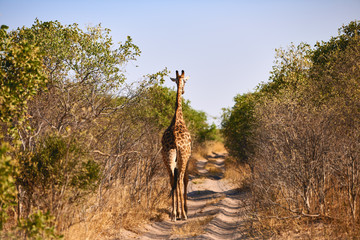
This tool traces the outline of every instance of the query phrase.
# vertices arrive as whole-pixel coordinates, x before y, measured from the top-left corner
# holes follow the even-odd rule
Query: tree
[[[158,124],[159,130],[163,131],[169,126],[172,119],[175,111],[176,91],[172,89],[165,87],[160,84],[155,85],[150,87],[147,91],[146,97],[143,103],[143,109],[141,109],[141,113],[145,114],[146,117],[152,118],[152,121]],[[204,141],[205,139],[210,137],[211,132],[210,130],[211,128],[206,121],[207,119],[206,115],[204,112],[196,110],[192,108],[189,100],[183,99],[183,112],[185,121],[192,136],[193,142],[197,142]]]
[[[325,106],[332,113],[331,117],[332,127],[332,135],[336,136],[336,141],[332,142],[331,150],[329,154],[333,160],[332,164],[334,169],[338,169],[333,173],[342,185],[347,187],[341,198],[345,198],[348,205],[352,223],[354,228],[359,223],[360,201],[360,156],[359,152],[360,146],[359,138],[360,116],[360,107],[359,103],[360,99],[360,68],[359,64],[360,60],[360,23],[356,20],[339,29],[339,35],[331,38],[328,42],[317,43],[313,56],[313,66],[311,70],[313,100],[316,104]],[[340,192],[344,191],[339,189]]]
[[[1,77],[0,100],[0,119],[10,130],[18,127],[26,120],[27,102],[36,94],[38,90],[45,86],[46,82],[45,72],[42,67],[42,63],[39,50],[35,45],[25,39],[19,40],[6,32],[7,27],[2,24],[0,32],[0,51],[1,63],[0,71]],[[16,131],[12,131],[12,134],[16,134]],[[20,32],[24,32],[21,29]]]
[[[26,114],[28,102],[46,82],[45,74],[42,67],[41,57],[37,48],[27,40],[17,40],[6,32],[7,27],[2,25],[0,31],[0,75],[1,79],[0,94],[0,117],[2,128],[8,131],[0,133],[1,144],[0,149],[0,181],[1,185],[0,192],[0,230],[2,230],[7,218],[7,211],[9,206],[14,205],[17,192],[15,186],[15,179],[17,171],[17,161],[9,152],[18,148],[16,141],[12,146],[4,141],[11,137],[16,140],[18,137],[18,130],[24,123],[27,119]]]
[[[360,154],[359,150],[360,108],[360,67],[359,63],[360,55],[359,42],[360,24],[355,21],[339,29],[339,35],[326,42],[317,43],[313,49],[303,43],[298,46],[291,45],[287,50],[277,50],[277,57],[268,83],[262,83],[254,93],[237,96],[235,106],[226,113],[223,122],[224,139],[229,145],[230,153],[236,156],[246,155],[248,148],[246,142],[252,146],[252,154],[247,155],[249,162],[253,164],[252,193],[254,197],[253,206],[256,211],[257,217],[263,224],[270,219],[279,219],[286,221],[296,218],[326,219],[332,227],[338,225],[342,231],[334,231],[333,234],[338,237],[344,234],[348,237],[359,236],[360,190]],[[243,123],[254,123],[250,126]]]
[[[18,226],[19,231],[32,237],[44,236],[53,237],[55,228],[61,231],[72,225],[76,217],[84,213],[77,207],[86,205],[85,198],[91,194],[97,194],[97,202],[89,207],[95,211],[102,211],[111,205],[108,201],[110,197],[116,195],[122,211],[115,213],[122,225],[133,209],[147,209],[146,214],[156,207],[167,186],[163,180],[163,164],[159,155],[161,148],[159,134],[172,118],[176,92],[161,86],[163,79],[168,73],[167,69],[154,74],[147,75],[138,83],[127,83],[124,72],[126,63],[135,60],[140,53],[139,49],[129,36],[124,43],[114,44],[110,36],[110,30],[98,26],[82,30],[77,24],[63,25],[56,21],[44,22],[36,20],[30,28],[22,27],[5,35],[14,46],[27,44],[29,54],[33,57],[33,61],[21,52],[17,61],[7,55],[8,48],[1,52],[2,62],[2,76],[6,76],[7,84],[2,84],[1,109],[2,124],[13,130],[10,135],[2,128],[1,139],[7,142],[0,149],[0,181],[9,183],[2,185],[5,198],[1,198],[1,211],[11,204],[17,203]],[[190,102],[184,100],[184,114],[195,139],[208,128],[205,113],[195,110],[190,106]],[[9,147],[18,141],[21,147]],[[14,64],[4,64],[9,58]],[[11,105],[2,105],[11,101],[16,102]],[[18,78],[24,69],[24,78]],[[131,202],[131,209],[126,203]],[[14,194],[18,195],[16,203]],[[38,208],[41,212],[33,212]]]
[[[249,94],[238,95],[234,98],[235,104],[232,108],[224,111],[222,123],[222,131],[225,141],[225,146],[228,150],[230,155],[234,156],[239,162],[244,163],[249,163],[249,157],[253,150],[253,147],[251,143],[251,137],[255,121],[254,109],[256,101],[256,93],[247,93]]]
[[[124,85],[125,77],[121,69],[128,61],[135,60],[140,53],[138,47],[132,43],[132,39],[128,37],[124,43],[114,48],[109,29],[102,29],[100,25],[95,27],[89,27],[86,33],[75,24],[64,26],[57,22],[41,22],[37,19],[31,28],[23,28],[11,34],[18,40],[24,39],[37,46],[42,55],[42,59],[48,78],[47,93],[40,92],[37,97],[30,105],[29,114],[32,118],[31,125],[35,131],[27,131],[23,128],[22,139],[24,148],[31,150],[34,146],[32,145],[37,136],[41,136],[40,132],[45,132],[47,128],[55,129],[60,133],[64,133],[70,129],[74,131],[82,131],[99,116],[112,111],[116,111],[119,106],[114,107],[111,95],[115,93],[122,94],[126,89]]]
[[[9,142],[19,139],[21,143],[21,149],[11,149],[11,155],[16,156],[17,174],[16,181],[19,190],[18,207],[18,215],[26,217],[30,212],[32,205],[46,211],[51,210],[52,214],[59,216],[65,204],[70,200],[82,196],[81,191],[94,183],[94,179],[98,178],[99,163],[94,161],[94,156],[89,154],[89,149],[97,144],[93,136],[94,132],[104,131],[103,126],[93,128],[99,124],[94,120],[104,121],[104,116],[108,116],[124,107],[132,98],[117,103],[112,96],[123,95],[127,88],[124,83],[125,77],[121,69],[126,62],[136,59],[140,52],[137,46],[133,44],[130,37],[115,49],[108,29],[102,29],[100,25],[89,29],[86,33],[75,24],[64,26],[57,22],[41,22],[37,19],[31,28],[21,28],[7,34],[2,30],[1,72],[2,80],[0,100],[1,104],[1,120],[12,130],[12,135],[7,135],[5,140]],[[53,186],[45,191],[38,191],[44,183]],[[48,204],[50,194],[54,202]],[[72,190],[73,195],[69,194]]]

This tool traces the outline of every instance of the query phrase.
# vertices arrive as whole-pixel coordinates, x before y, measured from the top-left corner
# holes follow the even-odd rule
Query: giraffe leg
[[[178,181],[178,170],[176,167],[174,170],[174,175],[172,188],[173,200],[173,211],[172,220],[175,221],[178,217],[180,213],[179,206],[179,192],[177,183]]]
[[[176,207],[176,193],[177,195],[176,182],[174,176],[170,175],[171,190],[172,206],[171,215],[171,219],[172,221],[176,221],[176,214],[177,216]]]
[[[188,214],[187,201],[187,191],[188,181],[189,181],[187,169],[186,170],[184,178],[184,203],[185,213]]]
[[[177,218],[180,219],[181,219],[181,202],[180,202],[181,200],[180,195],[181,193],[178,182],[179,180],[178,178],[177,180],[176,185],[177,193],[176,198],[177,202],[176,200],[177,206]]]
[[[185,220],[187,219],[187,215],[185,211],[184,200],[184,193],[183,195],[184,187],[184,174],[182,171],[179,175],[179,188],[180,192],[179,193],[180,197],[181,213],[182,218]]]
[[[177,205],[178,205],[177,202],[177,192],[178,192],[176,188],[175,188],[173,192],[172,190],[172,209],[171,220],[175,222],[176,222],[177,216],[176,204]]]
[[[176,186],[177,180],[176,180],[178,172],[177,173],[176,162],[176,149],[165,149],[164,147],[162,154],[164,163],[169,174],[171,189],[170,196],[171,194],[172,200],[171,219],[176,222],[176,215],[178,214],[176,211],[177,196]]]

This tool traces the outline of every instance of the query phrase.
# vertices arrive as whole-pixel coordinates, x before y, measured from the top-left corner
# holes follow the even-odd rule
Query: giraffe
[[[174,116],[170,125],[165,131],[162,138],[162,152],[163,160],[170,177],[172,204],[172,208],[171,219],[175,222],[177,217],[187,220],[187,188],[188,180],[187,167],[191,152],[191,137],[184,121],[182,110],[182,94],[184,94],[184,87],[188,77],[184,78],[184,72],[183,69],[180,76],[176,70],[176,78],[169,78],[177,84],[177,93]]]

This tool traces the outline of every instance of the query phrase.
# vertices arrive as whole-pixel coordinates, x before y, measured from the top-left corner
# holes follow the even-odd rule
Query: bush
[[[62,239],[63,236],[56,233],[54,227],[54,217],[51,216],[49,212],[43,213],[40,211],[38,211],[33,213],[26,219],[22,219],[19,223],[17,227],[20,232],[24,232],[25,238],[28,239],[40,240],[43,239]]]
[[[172,89],[156,84],[148,89],[145,100],[143,101],[141,109],[139,112],[139,115],[144,115],[149,118],[153,122],[158,125],[159,130],[164,131],[170,124],[174,115],[175,111],[176,91]],[[192,140],[195,144],[198,142],[202,142],[206,140],[212,140],[219,139],[219,134],[217,130],[215,125],[209,126],[207,122],[207,118],[205,113],[201,111],[196,110],[191,107],[189,100],[183,100],[182,107],[183,113],[188,129],[192,136]]]
[[[221,131],[224,137],[225,146],[229,153],[231,155],[241,163],[249,163],[249,157],[253,151],[253,147],[251,141],[252,132],[255,125],[255,120],[254,109],[256,101],[256,93],[254,94],[248,93],[250,94],[239,95],[234,98],[235,104],[232,108],[227,110],[223,112],[222,127]]]
[[[13,209],[13,226],[16,213],[23,229],[27,229],[28,236],[32,234],[31,226],[45,230],[44,226],[35,222],[48,221],[50,214],[55,217],[52,227],[62,232],[76,222],[81,222],[88,212],[100,212],[104,209],[112,209],[111,198],[119,187],[127,191],[122,197],[131,203],[116,216],[116,223],[122,222],[131,211],[133,206],[146,212],[155,210],[161,203],[160,199],[166,191],[168,182],[160,156],[160,134],[169,125],[174,113],[176,91],[158,85],[168,73],[166,69],[160,72],[146,76],[140,83],[127,84],[123,70],[125,64],[139,56],[140,51],[129,36],[124,43],[115,46],[110,35],[110,30],[100,26],[90,27],[85,30],[80,29],[77,24],[63,25],[59,21],[42,22],[36,19],[33,26],[20,28],[8,34],[1,28],[1,76],[6,80],[0,91],[1,121],[1,139],[16,147],[1,152],[0,168],[4,170],[0,175],[5,198],[1,198],[1,210],[10,209],[6,206],[17,202],[17,209]],[[207,125],[205,113],[192,108],[189,101],[184,100],[183,109],[186,121],[195,142],[214,137],[216,129]],[[29,215],[37,208],[45,214]],[[5,220],[5,210],[1,217],[1,225]],[[43,233],[34,232],[35,238]]]
[[[248,156],[248,162],[254,167],[251,187],[254,199],[253,206],[256,222],[266,230],[273,230],[272,234],[282,228],[288,229],[294,224],[288,224],[295,219],[308,219],[297,224],[321,222],[332,229],[326,235],[351,238],[358,236],[360,227],[360,147],[359,143],[360,115],[359,106],[360,72],[359,62],[360,56],[360,23],[353,22],[341,28],[337,37],[332,38],[327,42],[318,43],[313,50],[308,45],[290,46],[288,50],[278,50],[277,59],[269,82],[262,84],[254,94],[240,96],[233,107],[223,119],[225,143],[229,144],[230,153],[241,159]],[[281,223],[275,229],[270,229],[273,222]],[[250,126],[243,123],[254,123]]]
[[[18,181],[23,194],[24,209],[28,214],[32,205],[45,211],[49,211],[58,216],[69,203],[82,199],[87,194],[94,190],[97,185],[100,178],[100,165],[93,160],[84,147],[74,139],[70,139],[57,135],[49,135],[44,137],[38,144],[34,152],[24,153],[20,159],[19,173]]]
[[[15,178],[16,170],[14,162],[11,157],[7,155],[9,147],[5,142],[0,145],[0,184],[1,182],[0,189],[0,231],[2,231],[7,220],[8,216],[7,212],[10,207],[16,205],[16,193]]]

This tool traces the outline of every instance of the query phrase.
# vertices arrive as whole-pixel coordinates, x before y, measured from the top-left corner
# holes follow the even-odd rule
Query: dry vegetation
[[[197,236],[202,234],[205,233],[206,227],[209,222],[215,217],[213,216],[206,216],[204,217],[198,218],[191,220],[193,219],[188,220],[188,221],[180,226],[174,226],[172,230],[172,234],[176,236],[181,237]]]
[[[41,22],[36,20],[33,27],[18,29],[8,34],[3,26],[0,31],[1,76],[6,80],[1,88],[0,123],[0,176],[1,180],[0,219],[0,238],[60,238],[59,233],[64,233],[67,239],[96,238],[107,239],[121,236],[121,229],[136,232],[141,225],[152,220],[168,219],[169,196],[170,185],[160,155],[161,145],[159,141],[164,128],[168,126],[174,112],[175,92],[160,85],[168,70],[146,76],[141,83],[127,84],[122,70],[127,62],[135,60],[140,51],[130,37],[117,48],[113,47],[110,30],[97,26],[83,31],[76,24],[64,26],[57,22]],[[360,81],[360,24],[355,21],[339,30],[339,36],[318,44],[312,49],[307,45],[292,46],[286,51],[280,49],[269,82],[261,85],[256,92],[237,96],[235,107],[224,113],[223,130],[226,147],[232,157],[227,157],[225,177],[243,189],[252,189],[252,220],[248,223],[255,237],[324,238],[357,238],[360,234]],[[194,158],[204,158],[215,152],[225,152],[224,146],[218,142],[199,143],[201,139],[215,139],[216,128],[207,126],[205,113],[196,111],[185,100],[184,114],[193,138],[195,150],[189,165],[189,173],[196,176],[198,172]],[[202,233],[211,216],[172,229],[176,235],[195,236]],[[222,174],[214,158],[205,166],[209,176]],[[222,200],[212,199],[209,204]]]
[[[264,238],[281,238],[358,239],[360,235],[360,120],[359,102],[360,76],[360,36],[360,23],[355,21],[339,29],[339,36],[331,38],[328,42],[318,43],[313,50],[307,44],[293,45],[286,50],[281,49],[277,51],[277,56],[269,82],[261,85],[255,92],[236,96],[234,107],[224,114],[223,129],[226,147],[233,158],[228,160],[227,175],[235,175],[228,178],[236,179],[239,172],[251,173],[250,181],[242,179],[238,180],[251,188],[252,197],[252,221],[249,226],[253,231],[254,236]],[[249,166],[249,169],[243,168],[236,165]]]
[[[218,203],[225,198],[225,194],[224,196],[215,197],[210,200],[207,200],[206,204],[205,205],[205,206],[209,206],[214,205]]]
[[[251,181],[251,172],[250,168],[248,164],[242,164],[244,163],[239,164],[233,157],[228,156],[226,159],[225,164],[225,169],[226,169],[224,178],[236,186],[240,189],[248,189]]]
[[[219,141],[207,141],[200,144],[194,149],[193,158],[197,159],[201,159],[206,157],[212,154],[213,152],[218,153],[225,153],[226,151],[226,150],[223,143]]]
[[[111,238],[123,229],[137,232],[138,226],[152,220],[160,220],[167,217],[170,186],[160,153],[161,147],[160,141],[162,133],[170,123],[174,113],[176,92],[160,85],[169,72],[165,69],[158,73],[146,76],[138,83],[127,83],[123,70],[127,62],[136,60],[141,52],[129,36],[123,43],[116,46],[112,41],[109,30],[98,26],[82,30],[75,24],[65,26],[57,22],[43,22],[36,20],[33,26],[16,30],[8,34],[4,28],[0,28],[0,56],[2,61],[1,76],[6,76],[6,82],[0,89],[2,95],[0,109],[0,179],[2,185],[0,203],[0,238],[22,237],[27,238],[60,238],[63,233],[67,239],[101,239]],[[193,110],[187,100],[183,102],[183,113],[195,146],[203,139],[209,139],[217,130],[207,124],[205,112]],[[192,162],[189,167],[192,174],[197,174]],[[12,57],[20,52],[18,58]]]
[[[138,234],[143,225],[152,221],[161,221],[169,219],[169,207],[170,205],[168,176],[162,169],[161,174],[155,177],[151,196],[142,195],[142,199],[134,202],[130,194],[131,192],[130,186],[124,186],[119,179],[102,195],[102,205],[98,206],[97,193],[90,197],[87,202],[83,204],[79,213],[73,225],[68,228],[64,233],[66,239],[111,239],[117,236],[121,236],[121,228]],[[205,217],[200,219],[191,220],[182,226],[174,227],[173,233],[182,236],[195,236],[204,233],[204,227],[211,219],[211,217]],[[216,146],[216,150],[224,150],[221,143],[210,142],[199,145],[192,155],[199,156],[204,153],[210,154],[213,146]],[[189,166],[191,176],[197,173],[195,163],[195,158],[193,157]],[[210,200],[208,204],[210,205],[221,200],[223,198],[218,198]],[[148,206],[146,203],[153,202]]]
[[[158,194],[164,186],[167,190],[167,178],[161,178],[157,180],[159,183],[158,190],[154,189],[153,197],[152,201],[156,200],[157,204],[150,208],[145,204],[147,199],[137,202],[132,201],[129,193],[129,189],[114,185],[103,197],[103,206],[98,208],[96,205],[95,195],[94,197],[94,201],[91,205],[91,201],[82,207],[83,211],[77,223],[76,223],[64,232],[66,239],[112,239],[121,235],[122,228],[137,234],[141,226],[151,221],[159,221],[168,219],[168,207],[170,203],[167,192],[163,192]]]

